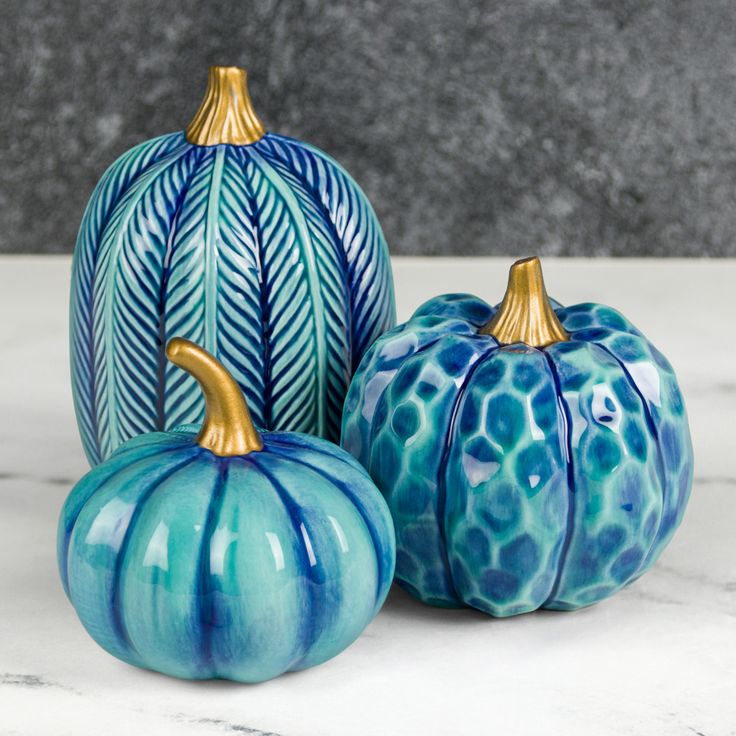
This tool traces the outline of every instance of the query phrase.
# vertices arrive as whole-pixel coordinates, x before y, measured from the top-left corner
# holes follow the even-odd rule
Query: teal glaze
[[[128,663],[186,679],[222,678],[252,683],[319,664],[338,654],[358,636],[381,607],[393,578],[395,553],[393,526],[385,502],[362,467],[343,451],[324,440],[294,433],[263,432],[264,450],[242,456],[220,457],[196,444],[194,429],[184,428],[175,432],[142,434],[126,443],[77,483],[62,509],[58,535],[58,560],[63,585],[85,628],[104,649]]]
[[[344,398],[352,375],[362,355],[376,337],[395,324],[393,286],[387,246],[375,213],[362,190],[342,167],[325,153],[304,143],[269,132],[253,144],[200,146],[189,143],[181,132],[144,142],[122,155],[101,178],[86,209],[75,248],[71,286],[70,345],[72,383],[77,421],[89,464],[96,465],[127,439],[143,433],[202,421],[204,403],[193,379],[167,364],[162,351],[171,336],[187,337],[218,357],[242,388],[256,424],[264,429],[306,432],[338,442]]]
[[[421,600],[438,606],[471,606],[495,616],[507,616],[541,608],[571,610],[597,602],[639,577],[655,562],[680,523],[691,490],[693,457],[685,406],[673,370],[662,354],[623,316],[609,307],[593,304],[554,308],[571,339],[540,350],[523,345],[500,345],[493,337],[477,333],[496,310],[475,296],[456,294],[430,299],[406,322],[377,340],[362,361],[349,389],[342,426],[342,443],[369,471],[389,503],[397,533],[396,581]]]

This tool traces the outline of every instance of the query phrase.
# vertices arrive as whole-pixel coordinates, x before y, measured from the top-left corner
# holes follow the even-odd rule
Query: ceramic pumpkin
[[[338,440],[344,397],[353,371],[372,340],[395,323],[391,271],[386,244],[373,210],[360,188],[333,159],[310,145],[265,131],[252,109],[243,70],[213,66],[204,102],[186,131],[162,136],[135,147],[118,159],[102,177],[86,209],[75,249],[71,294],[71,360],[76,415],[87,457],[93,466],[133,435],[201,421],[204,405],[193,379],[168,366],[163,351],[168,338],[177,335],[189,338],[219,358],[244,390],[257,425],[267,429],[294,430]]]
[[[387,499],[397,531],[397,581],[420,600],[439,606],[471,606],[498,617],[544,608],[569,610],[595,603],[639,577],[655,562],[681,521],[692,483],[692,450],[684,403],[673,370],[663,355],[621,314],[597,303],[562,307],[547,298],[538,258],[519,261],[512,268],[506,295],[498,308],[465,293],[438,297],[422,305],[409,321],[380,338],[366,354],[354,378],[346,401],[342,443],[368,470]]]
[[[216,359],[187,340],[173,339],[167,354],[201,383],[206,400],[206,416],[199,435],[191,428],[139,435],[118,448],[109,459],[90,471],[74,488],[62,509],[58,535],[58,558],[63,587],[89,634],[107,651],[126,662],[182,678],[222,678],[252,683],[318,664],[338,654],[357,637],[381,607],[392,580],[395,554],[393,528],[386,504],[365,471],[348,454],[326,440],[295,433],[255,431],[239,387]]]

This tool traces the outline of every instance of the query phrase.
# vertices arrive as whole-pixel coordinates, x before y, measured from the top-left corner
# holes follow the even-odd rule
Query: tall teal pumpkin
[[[538,259],[526,259],[513,265],[504,301],[496,308],[471,295],[457,294],[438,297],[421,306],[409,320],[378,340],[363,358],[346,399],[342,444],[367,468],[388,501],[397,531],[397,581],[419,599],[438,606],[471,606],[498,617],[544,608],[570,610],[597,602],[639,577],[656,561],[682,519],[692,484],[692,450],[685,407],[673,370],[664,356],[623,316],[609,307],[590,303],[563,307],[547,299]]]
[[[346,453],[326,440],[296,433],[257,432],[252,425],[241,391],[219,362],[189,341],[174,339],[168,354],[202,383],[206,398],[206,418],[199,435],[191,428],[140,435],[124,444],[76,485],[63,507],[58,530],[58,558],[62,583],[86,630],[105,650],[128,663],[183,678],[221,678],[253,683],[324,662],[347,647],[374,617],[384,601],[393,576],[395,552],[392,523],[385,502],[364,470]]]
[[[351,376],[369,344],[396,321],[387,246],[373,210],[360,188],[333,159],[310,145],[265,131],[252,109],[242,69],[212,67],[205,99],[187,130],[153,139],[128,151],[110,167],[96,187],[83,218],[75,250],[71,294],[71,362],[76,415],[87,457],[93,466],[133,435],[201,421],[204,405],[192,378],[176,372],[165,360],[164,347],[169,336],[180,335],[195,341],[220,359],[245,391],[256,423],[263,428],[302,431],[337,441],[344,398]]]

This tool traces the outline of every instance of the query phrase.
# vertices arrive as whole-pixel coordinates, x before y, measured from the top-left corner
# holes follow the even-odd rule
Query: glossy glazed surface
[[[170,433],[153,433],[132,439],[78,482],[62,509],[58,535],[58,559],[63,586],[87,631],[108,652],[129,663],[186,679],[221,678],[253,683],[318,664],[338,654],[357,637],[380,609],[393,579],[395,552],[393,526],[385,502],[364,470],[346,453],[322,439],[291,433],[263,433],[264,449],[241,457],[219,457],[194,443],[195,431],[187,429]]]
[[[341,443],[366,467],[387,499],[397,530],[397,582],[423,601],[440,606],[469,605],[496,616],[506,616],[541,608],[569,610],[600,601],[644,573],[656,560],[681,521],[692,483],[692,450],[685,407],[671,366],[634,326],[614,309],[592,303],[554,309],[572,340],[537,350],[522,344],[502,346],[491,336],[477,334],[495,310],[477,297],[459,294],[434,298],[419,308],[410,320],[377,340],[357,370],[346,401]]]
[[[166,364],[162,348],[172,336],[188,337],[221,360],[243,389],[257,425],[267,429],[302,431],[338,441],[343,400],[351,376],[368,345],[395,322],[393,288],[386,244],[373,210],[358,186],[340,166],[319,149],[270,133],[251,145],[195,146],[178,132],[143,143],[121,156],[102,177],[85,212],[75,251],[71,298],[71,355],[75,408],[85,450],[93,466],[127,439],[141,433],[202,421],[203,403],[193,381]]]

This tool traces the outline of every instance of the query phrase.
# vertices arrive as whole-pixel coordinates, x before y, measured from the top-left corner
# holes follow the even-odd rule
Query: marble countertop
[[[612,304],[629,316],[671,360],[679,376],[688,405],[696,455],[695,484],[682,528],[651,573],[612,599],[576,613],[541,612],[498,621],[469,610],[451,611],[428,608],[395,589],[379,616],[346,652],[322,666],[252,687],[223,682],[185,682],[130,667],[107,655],[87,636],[62,591],[55,566],[56,517],[71,486],[87,469],[75,425],[68,378],[67,325],[68,257],[0,257],[0,719],[0,734],[46,735],[213,734],[279,734],[283,736],[319,736],[465,733],[603,735],[736,734],[736,416],[736,261],[545,260],[548,291],[564,303],[593,300]],[[424,298],[446,291],[471,291],[492,300],[502,295],[509,259],[395,259],[399,315],[403,320]]]

